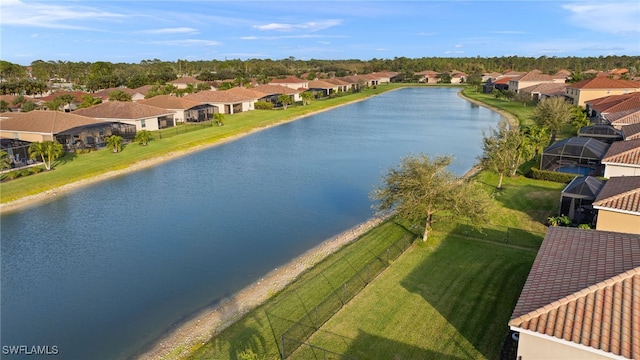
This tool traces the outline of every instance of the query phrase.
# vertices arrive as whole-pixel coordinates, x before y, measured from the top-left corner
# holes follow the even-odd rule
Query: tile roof
[[[330,89],[334,88],[338,85],[327,81],[319,80],[311,80],[313,81],[309,81],[309,88],[312,89]]]
[[[617,80],[611,79],[605,76],[596,76],[595,78],[583,80],[572,84],[567,84],[567,87],[571,88],[582,89],[640,89],[640,83],[627,80]]]
[[[640,123],[640,109],[636,109],[634,110],[629,110],[612,113],[604,114],[604,118],[612,125],[625,126]]]
[[[336,78],[332,78],[328,79],[325,79],[323,80],[329,83],[342,86],[349,85],[350,83],[340,79]]]
[[[562,83],[542,83],[534,85],[518,90],[520,91],[531,93],[538,93],[552,96],[555,95],[564,95],[566,88],[566,84]]]
[[[257,91],[264,94],[264,96],[268,95],[283,94],[291,95],[300,93],[300,91],[285,86],[279,85],[270,85],[260,85],[255,87],[249,90]]]
[[[637,327],[640,316],[640,236],[632,234],[562,227],[549,227],[509,322],[510,326],[532,331],[629,358],[638,358],[640,354],[640,332]]]
[[[82,97],[88,94],[89,93],[78,91],[60,91],[51,94],[47,96],[36,99],[37,101],[42,102],[46,102],[56,100],[54,99],[58,97],[66,94],[70,94],[74,96],[75,100],[75,102],[80,103],[82,102]]]
[[[146,96],[149,91],[153,88],[153,85],[144,85],[134,89],[136,92]]]
[[[630,212],[640,214],[640,176],[623,176],[621,177],[613,177],[609,178],[592,204],[596,208],[602,208],[614,211]]]
[[[626,141],[614,141],[611,145],[601,161],[603,163],[613,163],[635,165],[640,166],[640,140],[628,140]]]
[[[298,78],[294,76],[290,76],[283,79],[278,79],[278,78],[270,80],[269,84],[288,84],[305,83],[308,81]]]
[[[28,132],[48,134],[57,134],[74,128],[103,123],[107,123],[104,121],[95,119],[95,118],[83,116],[72,113],[57,111],[36,110],[28,112],[2,113],[5,119],[0,120],[0,129],[7,131]]]
[[[623,134],[625,140],[627,140],[640,139],[640,120],[638,123],[627,125],[621,127],[621,131]]]
[[[636,97],[640,97],[640,92],[631,92],[633,93],[615,95],[611,95],[599,98],[589,100],[584,103],[588,104],[593,109],[600,112],[605,111],[611,107],[615,106],[632,98]]]
[[[200,102],[219,103],[236,103],[254,101],[265,96],[266,94],[249,89],[236,87],[226,90],[209,90],[187,95],[184,98]]]
[[[518,78],[513,79],[515,80],[524,82],[529,81],[553,81],[554,78],[550,75],[544,74],[539,70],[535,69],[535,70],[530,71]]]
[[[179,109],[183,110],[192,108],[201,105],[201,102],[200,102],[182,97],[173,96],[169,95],[160,95],[147,99],[137,101],[139,103],[166,109]]]
[[[126,119],[131,120],[162,116],[167,115],[172,115],[173,113],[166,109],[148,105],[142,104],[138,102],[131,102],[112,101],[73,111],[76,114],[102,119]]]
[[[192,77],[186,76],[188,77],[183,77],[173,80],[168,83],[172,84],[192,84],[205,83],[205,81],[202,81]]]

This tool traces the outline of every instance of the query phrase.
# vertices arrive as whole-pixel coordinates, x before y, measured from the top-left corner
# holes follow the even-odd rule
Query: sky
[[[167,61],[187,60],[264,59],[278,60],[291,57],[302,60],[381,59],[435,57],[499,57],[506,56],[539,57],[580,57],[618,55],[640,56],[640,0],[600,1],[552,0],[522,1],[451,0],[377,1],[300,0],[294,1],[227,1],[205,0],[186,1],[154,0],[0,0],[0,59],[22,65],[28,65],[37,60],[52,61],[134,63],[156,59]]]

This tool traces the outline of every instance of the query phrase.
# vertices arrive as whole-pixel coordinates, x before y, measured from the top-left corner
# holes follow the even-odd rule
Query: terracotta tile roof
[[[324,79],[324,81],[329,83],[342,86],[349,85],[350,83],[340,79],[336,78],[331,78],[329,79]]]
[[[626,80],[617,80],[611,79],[605,76],[596,76],[595,78],[583,80],[572,84],[567,84],[567,87],[571,88],[582,89],[640,89],[640,83]]]
[[[634,110],[630,110],[604,114],[604,118],[612,125],[625,126],[632,124],[640,123],[640,109],[636,109]]]
[[[75,100],[75,102],[80,103],[82,102],[82,97],[88,94],[89,93],[78,91],[58,91],[60,92],[53,93],[47,96],[43,97],[37,99],[37,101],[45,102],[52,101],[56,98],[63,95],[68,94],[70,94],[74,96]]]
[[[623,134],[625,140],[629,140],[640,139],[640,120],[638,123],[627,125],[621,127],[621,131]]]
[[[290,76],[283,79],[273,79],[268,83],[273,84],[289,84],[304,83],[308,81],[298,78],[294,76]]]
[[[614,108],[619,105],[629,101],[637,107],[638,106],[634,99],[640,99],[640,92],[634,92],[629,94],[613,95],[604,97],[590,100],[585,102],[587,104],[596,111],[601,112],[610,112],[621,111],[624,109],[633,109],[633,106],[626,106],[626,108],[618,108],[618,110],[610,110]]]
[[[501,77],[503,78],[499,78],[494,81],[493,84],[504,84],[508,85],[511,78],[507,77]]]
[[[629,358],[638,358],[640,354],[640,332],[637,328],[640,314],[640,236],[632,234],[562,227],[550,227],[540,248],[509,323],[510,326],[532,331]]]
[[[417,72],[413,75],[416,75],[428,77],[435,77],[439,75],[441,73],[434,71],[430,70],[427,70],[423,71]]]
[[[167,109],[178,109],[183,110],[192,108],[201,105],[201,102],[200,102],[182,97],[178,97],[169,95],[159,95],[151,98],[138,101],[138,103],[157,107]]]
[[[265,94],[262,96],[280,94],[284,94],[291,95],[300,93],[300,91],[285,86],[277,85],[259,85],[249,90],[256,91]]]
[[[153,85],[144,85],[134,89],[136,92],[146,96],[148,92],[152,89]]]
[[[28,112],[2,113],[2,115],[5,119],[0,120],[0,129],[9,131],[26,132],[49,134],[56,134],[78,127],[103,123],[107,122],[93,118],[65,112],[57,111],[35,110]]]
[[[626,141],[614,141],[611,145],[601,161],[603,163],[614,163],[634,165],[640,166],[640,140],[628,140]]]
[[[538,93],[552,96],[557,95],[561,95],[565,94],[566,84],[556,83],[542,83],[534,85],[518,90],[520,91],[531,93]]]
[[[9,104],[9,107],[13,107],[13,101],[19,96],[11,95],[0,95],[0,100],[3,100]],[[26,96],[23,96],[24,100],[26,101],[30,101],[34,102],[37,100],[34,98]]]
[[[613,177],[609,178],[594,201],[592,206],[599,209],[603,208],[614,211],[628,212],[640,214],[640,176],[624,176],[622,177]]]
[[[518,78],[514,79],[515,80],[524,82],[529,81],[553,81],[553,77],[549,75],[545,74],[544,74],[539,70],[535,69],[525,74]]]
[[[309,88],[312,89],[331,89],[335,88],[338,84],[334,84],[327,81],[317,80],[311,80],[313,81],[309,81]]]
[[[80,115],[92,117],[100,119],[126,119],[131,120],[148,118],[174,114],[172,112],[166,109],[148,105],[142,104],[138,102],[129,102],[111,101],[86,108],[75,110],[74,113]]]
[[[264,93],[258,92],[250,89],[238,88],[237,87],[232,89],[215,91],[216,90],[204,91],[184,96],[184,98],[200,102],[217,103],[236,103],[254,101],[265,96]]]
[[[205,82],[192,77],[186,76],[188,77],[182,77],[175,80],[168,82],[171,84],[192,84],[205,83]]]

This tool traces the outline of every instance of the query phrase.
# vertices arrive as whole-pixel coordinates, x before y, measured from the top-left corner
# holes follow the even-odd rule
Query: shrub
[[[273,103],[264,101],[257,101],[254,106],[256,110],[272,110],[273,108]]]
[[[570,174],[559,172],[540,170],[537,168],[532,167],[530,174],[531,178],[539,180],[544,180],[562,183],[568,183],[572,181],[576,176],[582,176],[580,175]]]

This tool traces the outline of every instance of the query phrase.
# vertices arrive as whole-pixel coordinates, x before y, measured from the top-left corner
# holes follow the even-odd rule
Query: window
[[[145,128],[146,126],[146,122],[143,118],[143,120],[141,120],[141,128]]]

